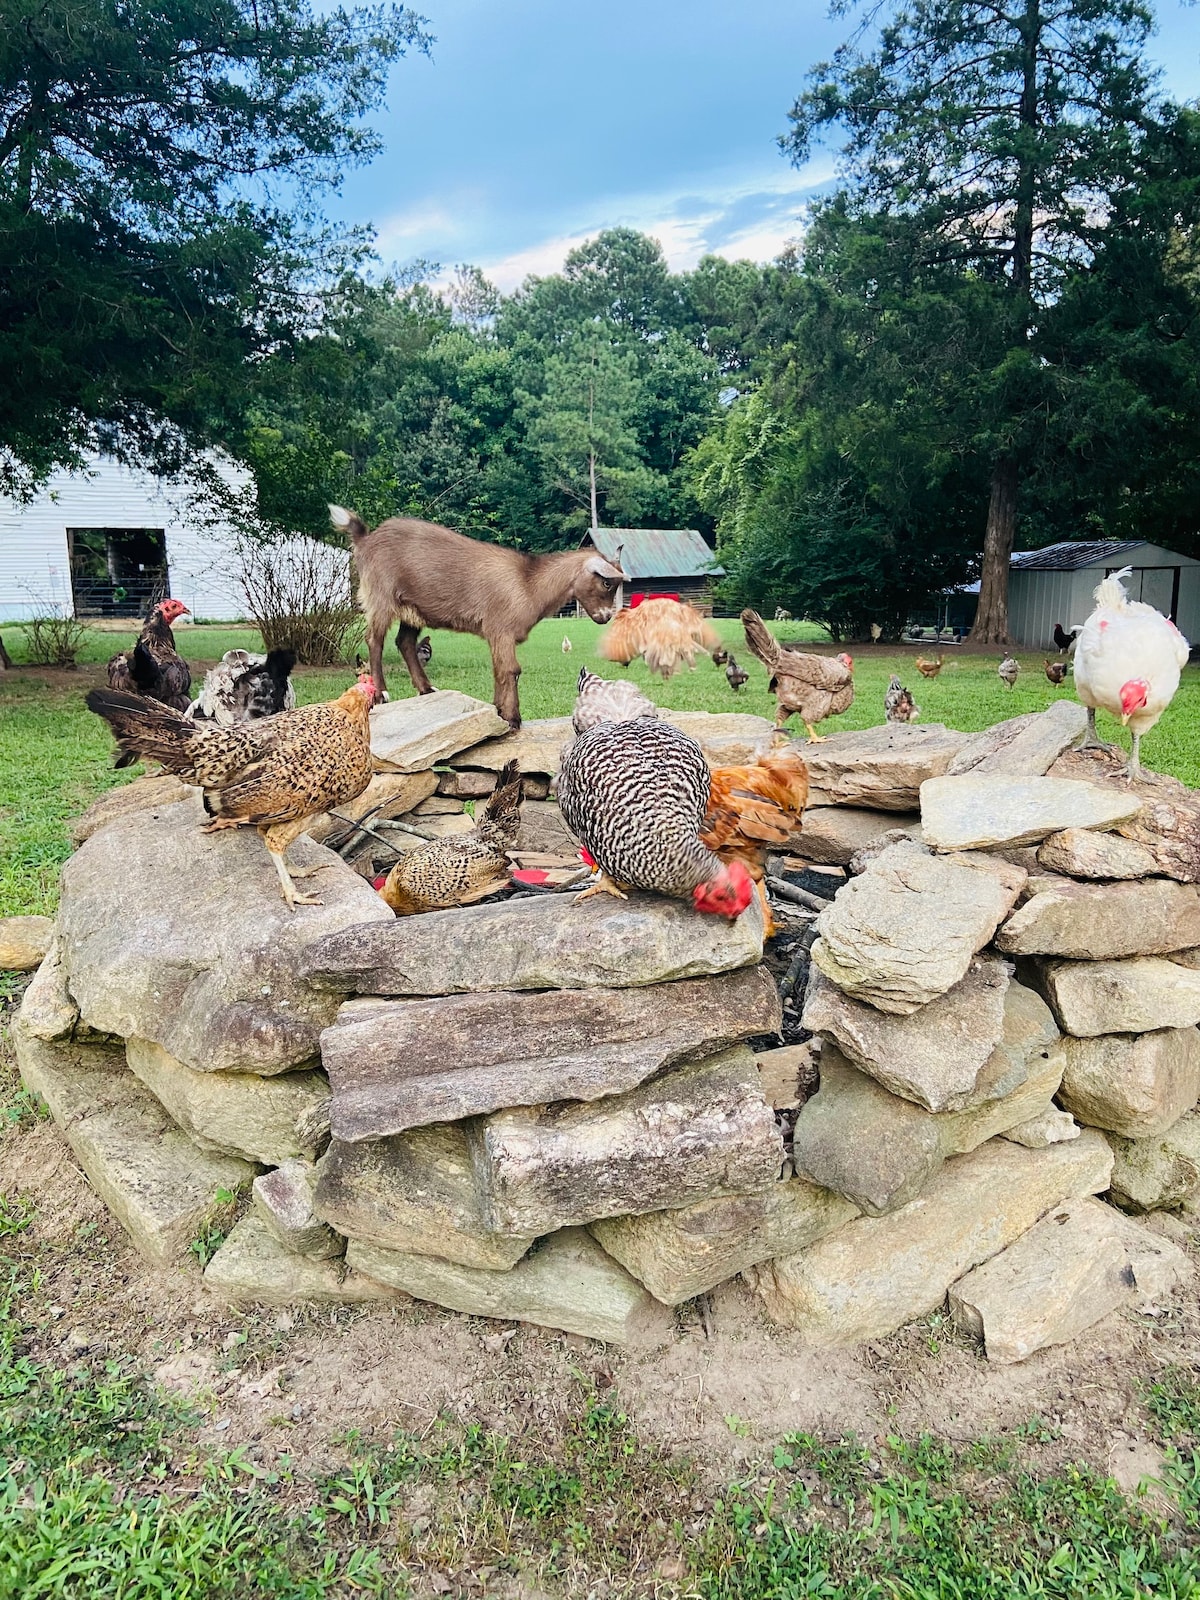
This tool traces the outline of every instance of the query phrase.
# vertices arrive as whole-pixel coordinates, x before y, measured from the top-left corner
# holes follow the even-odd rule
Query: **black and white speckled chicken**
[[[584,848],[584,859],[599,869],[601,879],[578,898],[605,891],[623,898],[627,887],[690,901],[698,911],[734,918],[747,908],[754,891],[749,873],[740,861],[724,862],[699,839],[708,813],[711,783],[710,770],[698,743],[670,724],[642,716],[633,721],[599,723],[581,734],[564,753],[558,779],[558,797],[564,821]]]
[[[899,677],[892,675],[884,700],[885,718],[888,723],[908,723],[917,721],[920,711],[909,690],[902,685]]]
[[[220,663],[207,672],[198,695],[187,708],[186,715],[195,721],[219,723],[223,727],[256,720],[295,708],[296,698],[290,675],[296,659],[294,650],[274,649],[265,654],[236,649],[225,653]]]
[[[577,698],[572,717],[573,729],[578,735],[601,723],[627,722],[642,718],[658,718],[658,707],[633,683],[627,679],[607,680],[583,667],[577,681]]]

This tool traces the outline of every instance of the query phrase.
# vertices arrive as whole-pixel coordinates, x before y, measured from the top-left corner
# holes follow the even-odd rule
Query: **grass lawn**
[[[123,634],[91,631],[75,672],[23,669],[0,677],[0,915],[54,910],[57,871],[69,850],[66,825],[101,789],[123,778],[111,771],[111,741],[106,727],[82,706],[84,690],[104,680],[104,663],[125,641]],[[1053,699],[1071,694],[1070,682],[1056,690],[1044,678],[1042,654],[1020,655],[1023,670],[1014,690],[1008,691],[996,676],[997,657],[950,651],[940,676],[926,683],[912,665],[916,653],[934,654],[927,645],[920,649],[857,648],[855,702],[848,713],[823,725],[823,732],[881,724],[883,700],[890,674],[898,672],[921,706],[921,720],[974,731],[1019,713],[1044,709]],[[598,627],[585,618],[540,623],[522,650],[521,704],[527,719],[566,714],[572,706],[579,667],[588,664],[607,676],[619,676],[619,668],[595,658]],[[636,661],[626,672],[659,704],[672,709],[736,710],[774,717],[774,703],[763,668],[745,649],[739,622],[722,618],[716,627],[752,676],[735,696],[720,669],[701,656],[694,674],[684,670],[664,685]],[[1142,746],[1146,765],[1200,787],[1200,668],[1188,668],[1176,700]],[[437,632],[430,674],[436,686],[491,699],[491,669],[485,644],[470,636]],[[196,676],[230,647],[262,648],[254,630],[207,626],[179,629],[177,639]],[[349,673],[307,668],[297,674],[297,696],[303,704],[333,696],[348,684]],[[393,648],[388,651],[389,692],[396,698],[412,693],[407,675]],[[812,625],[780,624],[777,630],[783,638],[824,639]],[[24,654],[23,629],[9,626],[3,635],[10,653],[19,664]],[[1102,713],[1101,734],[1128,745],[1128,735]],[[561,651],[564,635],[572,640],[572,653]]]

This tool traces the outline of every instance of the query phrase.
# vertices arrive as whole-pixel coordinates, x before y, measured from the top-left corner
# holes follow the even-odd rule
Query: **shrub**
[[[240,580],[249,613],[261,632],[266,649],[291,648],[303,664],[332,665],[347,661],[362,638],[362,621],[352,599],[348,553],[341,549],[303,537],[263,542],[247,539],[240,548]]]

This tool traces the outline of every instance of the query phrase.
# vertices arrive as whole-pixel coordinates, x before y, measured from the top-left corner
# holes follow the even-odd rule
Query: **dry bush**
[[[302,537],[268,542],[244,540],[239,550],[240,579],[249,614],[261,632],[266,649],[291,648],[304,665],[333,665],[348,661],[362,639],[362,619],[353,602],[348,553],[341,549]]]
[[[87,625],[76,618],[67,608],[48,604],[42,610],[25,620],[25,639],[27,664],[72,669],[76,666],[78,653],[87,635]]]

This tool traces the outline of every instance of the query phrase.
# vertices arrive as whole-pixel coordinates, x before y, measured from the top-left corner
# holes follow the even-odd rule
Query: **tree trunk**
[[[594,451],[589,453],[590,510],[591,514],[591,527],[593,531],[598,527],[597,494],[595,466],[595,456]]]
[[[12,668],[13,664],[4,645],[2,636],[0,636],[0,670],[7,670]]]
[[[1012,457],[1005,457],[997,461],[993,473],[984,548],[979,601],[975,622],[969,637],[972,643],[1008,647],[1012,644],[1008,632],[1008,585],[1010,561],[1015,537],[1018,482],[1017,463]]]

